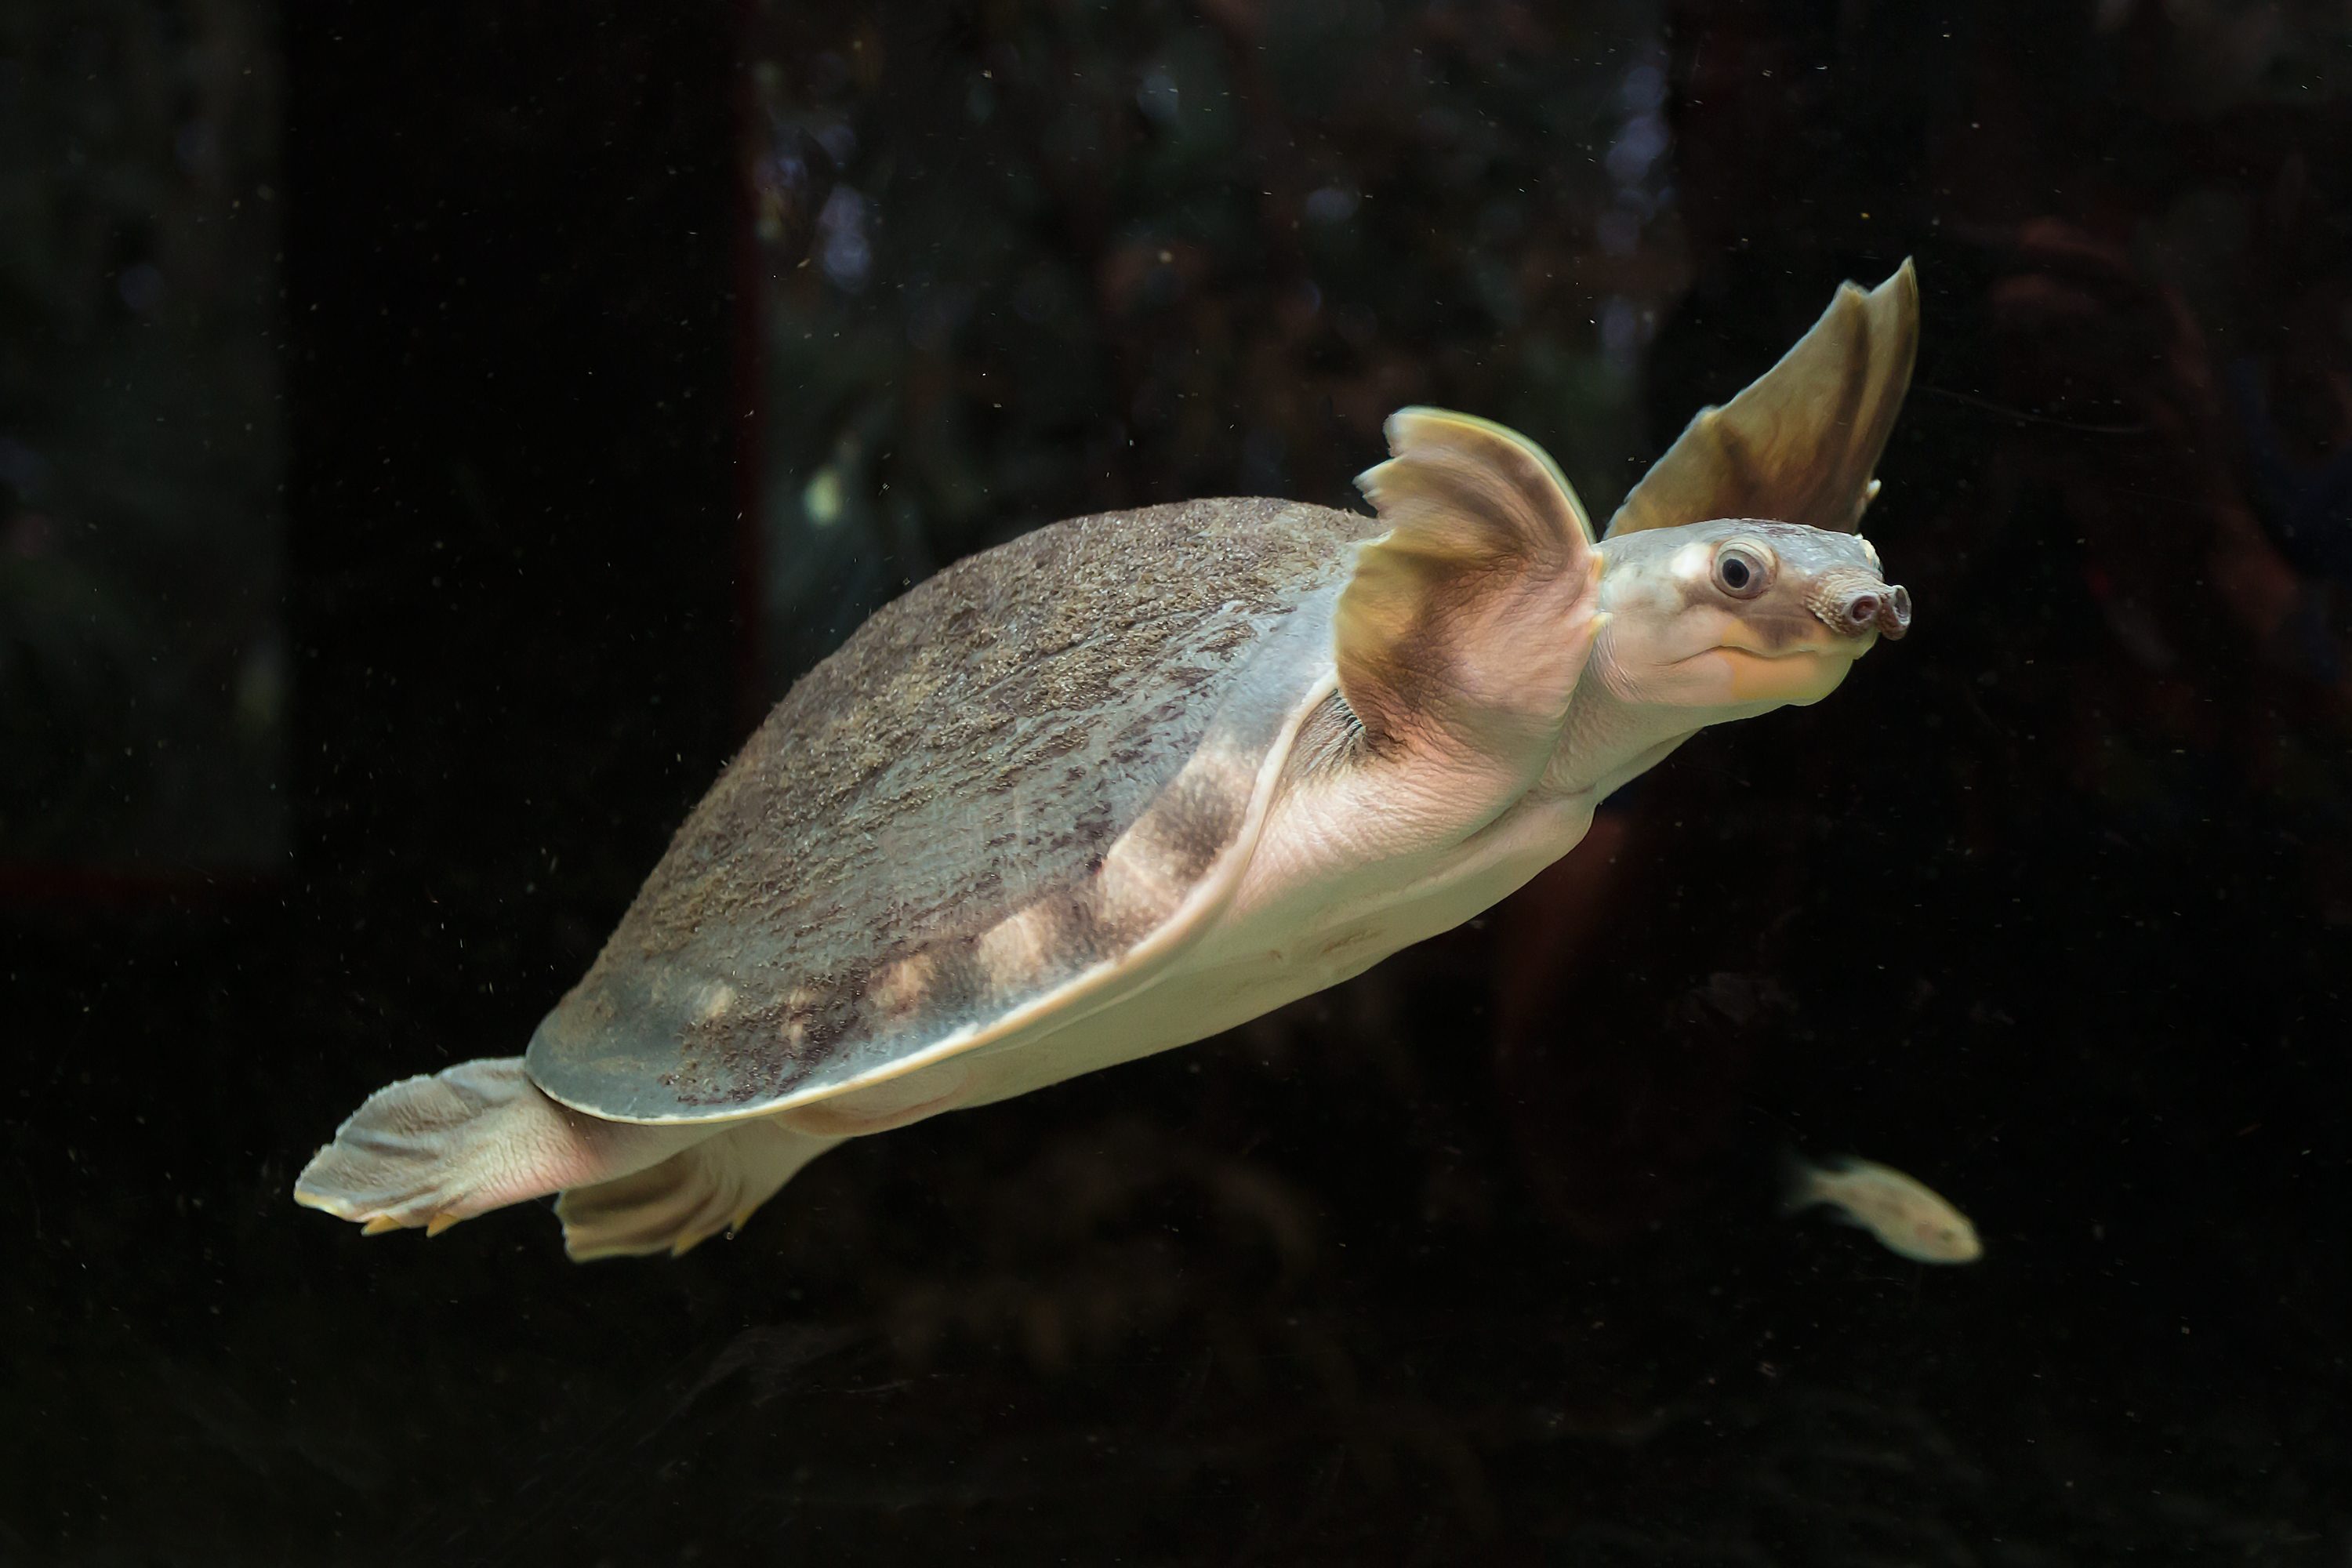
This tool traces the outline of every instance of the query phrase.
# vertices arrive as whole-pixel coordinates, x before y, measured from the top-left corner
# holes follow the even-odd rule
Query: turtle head
[[[1748,520],[1717,520],[1628,533],[1605,542],[1601,607],[1611,616],[1595,647],[1591,668],[1619,700],[1644,707],[1691,710],[1700,725],[1748,716],[1781,706],[1816,702],[1839,686],[1853,664],[1880,638],[1903,637],[1912,611],[1906,590],[1886,581],[1874,549],[1859,535],[1792,523]]]

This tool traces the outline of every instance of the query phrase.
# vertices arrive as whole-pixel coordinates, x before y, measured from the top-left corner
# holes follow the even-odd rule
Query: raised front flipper
[[[1827,310],[1778,363],[1723,406],[1704,408],[1632,491],[1609,525],[1608,536],[1724,518],[1750,518],[1805,524],[1829,531],[1853,533],[1878,486],[1872,476],[1907,391],[1918,338],[1918,293],[1912,264],[1907,259],[1892,277],[1867,294],[1851,282],[1841,286]]]
[[[1596,633],[1597,562],[1584,510],[1549,458],[1534,442],[1488,420],[1418,406],[1393,414],[1385,426],[1392,457],[1356,481],[1390,531],[1364,544],[1335,615],[1335,653],[1340,690],[1376,752],[1428,745],[1454,752],[1471,751],[1537,765],[1548,755]]]

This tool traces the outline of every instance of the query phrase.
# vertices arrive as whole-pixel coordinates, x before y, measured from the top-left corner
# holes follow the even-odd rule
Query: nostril
[[[1885,583],[1881,575],[1854,569],[1836,569],[1825,572],[1814,582],[1802,602],[1813,618],[1834,635],[1859,639],[1868,637],[1874,629],[1889,639],[1902,637],[1910,618],[1910,599],[1905,588]]]
[[[1905,636],[1911,620],[1911,601],[1906,590],[1902,585],[1895,585],[1889,590],[1878,618],[1878,626],[1882,635],[1890,639],[1899,638]]]

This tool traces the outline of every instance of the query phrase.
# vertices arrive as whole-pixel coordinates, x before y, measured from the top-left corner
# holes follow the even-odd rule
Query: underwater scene
[[[2352,1563],[2352,9],[2320,0],[924,0],[887,7],[29,0],[0,12],[0,1034],[9,1249],[0,1278],[0,1564],[1530,1563],[1845,1568]]]

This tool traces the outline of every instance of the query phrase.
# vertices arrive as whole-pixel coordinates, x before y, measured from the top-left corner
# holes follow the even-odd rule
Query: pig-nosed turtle
[[[376,1230],[450,1223],[551,1192],[573,1258],[682,1249],[745,1217],[829,1145],[1200,1039],[1345,978],[1492,905],[1580,842],[1599,800],[1706,726],[1825,697],[1878,637],[1903,634],[1910,604],[1855,531],[1916,355],[1917,290],[1908,264],[1870,293],[1849,284],[1784,359],[1726,406],[1703,411],[1628,497],[1601,542],[1555,464],[1529,440],[1479,418],[1415,407],[1388,421],[1391,458],[1359,480],[1378,518],[1271,500],[1210,500],[1062,521],[964,561],[885,606],[785,696],[687,821],[588,973],[541,1023],[522,1057],[469,1061],[376,1091],[301,1172],[296,1199]]]

